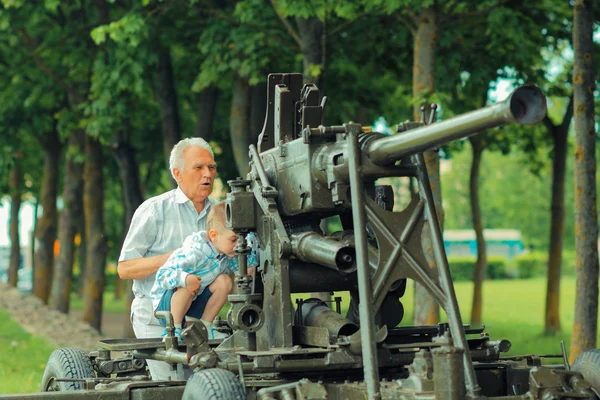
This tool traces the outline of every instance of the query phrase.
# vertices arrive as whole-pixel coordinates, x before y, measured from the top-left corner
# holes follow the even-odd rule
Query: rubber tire
[[[578,356],[572,365],[572,370],[580,372],[583,376],[586,382],[590,384],[593,389],[598,393],[600,393],[600,349],[593,349],[584,352]]]
[[[187,381],[183,395],[182,400],[244,400],[247,398],[244,387],[234,373],[223,369],[214,368],[197,371]]]
[[[96,377],[91,360],[86,352],[77,348],[63,348],[54,351],[50,356],[43,375],[41,387],[41,392],[56,391],[65,391],[82,390],[85,388],[83,382],[57,382],[52,385],[51,380],[55,378],[62,379],[83,379]]]

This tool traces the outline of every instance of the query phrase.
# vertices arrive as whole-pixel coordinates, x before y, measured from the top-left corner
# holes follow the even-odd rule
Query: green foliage
[[[507,263],[505,258],[501,256],[488,256],[487,259],[486,275],[487,279],[494,280],[498,280],[505,279],[510,277],[507,271]]]
[[[455,256],[451,257],[448,257],[448,260],[453,281],[457,282],[462,281],[471,281],[473,278],[473,273],[476,260],[474,257],[464,257]]]
[[[454,282],[467,281],[472,281],[476,260],[476,258],[467,256],[450,256],[448,260],[452,277]],[[511,277],[507,270],[507,266],[506,259],[501,256],[487,256],[486,279],[495,280],[505,279]]]
[[[92,30],[90,34],[95,43],[98,45],[105,43],[107,36],[114,42],[127,45],[135,48],[139,46],[141,42],[148,38],[148,28],[142,16],[138,14],[131,13],[123,16],[122,18],[107,25],[100,26]]]
[[[212,23],[204,28],[198,40],[198,49],[202,58],[198,74],[192,86],[192,90],[200,91],[211,85],[217,85],[221,87],[228,87],[232,75],[236,74],[243,78],[247,78],[251,86],[263,81],[265,77],[264,71],[268,67],[273,66],[274,62],[284,64],[293,64],[294,55],[292,51],[299,50],[296,44],[291,42],[287,34],[282,28],[281,23],[271,7],[265,7],[263,2],[248,0],[237,4],[234,11],[228,9],[215,9]]]
[[[575,251],[563,251],[562,255],[561,272],[561,276],[568,276],[573,277],[576,273],[576,255]]]
[[[546,276],[548,265],[548,254],[539,252],[535,252],[525,254],[515,257],[514,261],[518,271],[519,278],[524,279]],[[562,252],[561,276],[566,277],[571,277],[575,276],[576,260],[576,253],[572,250],[568,250]]]
[[[527,167],[529,158],[522,153],[513,153],[506,155],[490,152],[483,155],[480,176],[480,198],[484,199],[481,205],[485,228],[496,229],[517,229],[521,231],[525,245],[535,250],[547,249],[549,239],[550,212],[551,165],[546,156],[548,148],[538,148],[539,158],[543,163],[536,174]],[[444,202],[446,229],[472,229],[468,189],[468,183],[471,160],[470,151],[457,151],[452,154],[452,161],[442,174],[442,195]],[[567,157],[565,212],[564,249],[572,249],[574,245],[574,208],[567,205],[574,203],[574,192],[568,189],[573,187],[573,157]],[[510,137],[512,128],[505,127],[506,135]]]
[[[524,279],[535,277],[540,277],[546,274],[548,258],[547,254],[535,252],[531,253],[525,254],[515,257],[515,262],[518,270],[519,278]]]

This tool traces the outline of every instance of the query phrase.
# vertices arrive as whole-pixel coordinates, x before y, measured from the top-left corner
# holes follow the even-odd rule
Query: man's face
[[[215,247],[219,252],[231,257],[235,256],[234,250],[239,236],[232,231],[225,229],[218,231],[212,228],[209,232],[209,237],[211,241]]]
[[[175,167],[173,171],[179,186],[184,193],[195,203],[203,201],[210,195],[213,189],[213,183],[216,176],[216,164],[210,152],[202,147],[196,146],[190,146],[184,150],[183,154],[184,162],[184,167],[182,171]]]

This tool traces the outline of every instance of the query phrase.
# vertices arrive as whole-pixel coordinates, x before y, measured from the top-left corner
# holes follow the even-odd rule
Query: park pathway
[[[3,283],[0,283],[0,309],[6,310],[15,321],[31,334],[45,338],[57,348],[64,347],[76,347],[89,351],[96,350],[96,344],[98,340],[109,338],[118,338],[123,337],[124,325],[128,320],[120,313],[103,313],[102,324],[102,334],[81,319],[82,310],[73,310],[68,316],[45,305],[37,298],[32,295],[25,294]]]

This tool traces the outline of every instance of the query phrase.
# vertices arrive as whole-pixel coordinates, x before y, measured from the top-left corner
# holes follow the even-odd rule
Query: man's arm
[[[120,279],[144,279],[155,273],[165,263],[172,252],[164,254],[150,257],[143,257],[126,260],[119,262],[117,269]]]
[[[135,212],[131,221],[127,235],[124,241],[119,260],[117,269],[120,279],[132,279],[139,280],[147,278],[156,272],[167,260],[171,252],[148,257],[143,257],[154,245],[156,240],[159,228],[158,218],[156,212],[150,203],[144,202]]]
[[[187,278],[190,274],[193,276],[198,274],[202,269],[206,262],[210,262],[210,254],[203,253],[202,246],[198,245],[202,240],[198,233],[194,233],[186,238],[182,247],[176,250],[169,256],[167,261],[158,269],[156,277],[156,284],[160,287],[165,290],[173,289],[177,287],[187,287],[188,282]],[[196,277],[196,280],[192,282],[194,291],[198,291],[200,279]]]

